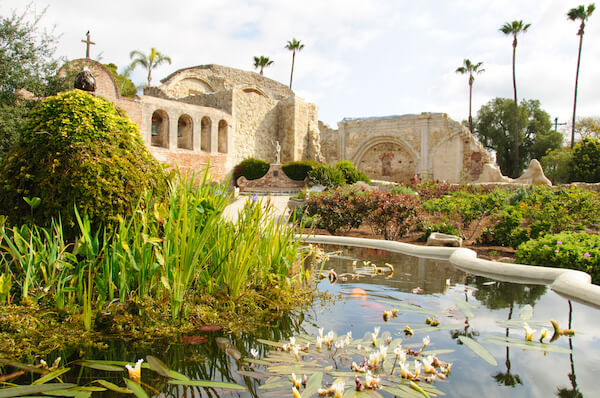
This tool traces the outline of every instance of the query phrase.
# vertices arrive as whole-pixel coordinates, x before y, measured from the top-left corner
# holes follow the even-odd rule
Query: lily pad
[[[133,393],[136,397],[141,398],[149,398],[148,394],[145,391],[141,386],[141,385],[127,378],[123,378],[127,386]]]
[[[228,389],[241,390],[247,390],[247,388],[238,384],[225,382],[205,380],[169,380],[168,382],[169,384],[189,386],[194,386],[212,388]]]
[[[323,379],[323,372],[319,372],[315,373],[308,379],[305,390],[302,392],[301,397],[306,398],[310,397],[318,392],[319,388],[321,388],[322,379]]]
[[[35,394],[43,393],[53,391],[66,389],[77,386],[76,384],[68,383],[47,383],[45,384],[36,385],[20,386],[12,387],[0,389],[0,398],[4,398],[24,396]]]
[[[458,336],[458,338],[463,344],[469,348],[487,362],[493,366],[497,366],[497,362],[490,352],[480,344],[474,340],[468,337],[464,336]]]

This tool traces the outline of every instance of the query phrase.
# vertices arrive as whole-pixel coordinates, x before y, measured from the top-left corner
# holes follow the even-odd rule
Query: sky
[[[120,70],[130,63],[129,53],[135,49],[148,54],[151,47],[170,57],[173,64],[163,64],[153,71],[153,84],[178,69],[195,65],[218,64],[253,71],[253,56],[265,55],[275,62],[265,70],[265,76],[289,85],[292,53],[284,47],[293,37],[304,43],[304,49],[296,55],[293,84],[295,94],[319,106],[319,118],[334,128],[343,118],[443,112],[459,122],[468,118],[468,76],[455,73],[465,58],[483,63],[484,72],[476,76],[473,88],[473,117],[481,106],[496,97],[512,98],[512,38],[498,31],[505,22],[521,20],[532,25],[527,32],[519,36],[516,57],[518,99],[538,99],[554,121],[557,116],[560,123],[571,121],[580,23],[568,20],[565,13],[584,2],[567,0],[485,0],[422,1],[406,0],[133,0],[78,1],[70,0],[32,0],[32,6],[39,11],[48,8],[39,25],[52,29],[60,37],[56,55],[71,59],[85,57],[85,46],[81,41],[90,29],[92,42],[91,58],[117,64]],[[584,38],[579,83],[577,115],[599,117],[600,110],[600,9],[587,22]],[[29,2],[25,0],[0,0],[0,15],[7,16],[14,10],[22,11]],[[132,76],[136,85],[145,82],[144,70],[136,69]]]

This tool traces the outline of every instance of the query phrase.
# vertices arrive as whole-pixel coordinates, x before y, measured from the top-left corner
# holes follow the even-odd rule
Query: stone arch
[[[204,116],[201,120],[201,148],[199,148],[203,151],[210,152],[211,146],[211,135],[212,121],[208,116]]]
[[[248,86],[241,87],[242,92],[249,93],[255,93],[263,96],[267,98],[270,98],[268,94],[263,90],[256,86],[252,85],[246,85]]]
[[[187,114],[183,114],[178,118],[177,129],[177,147],[180,148],[192,150],[193,148],[193,122],[191,117]]]
[[[151,122],[151,145],[159,147],[168,148],[169,144],[169,118],[167,113],[163,110],[157,109],[152,113]]]
[[[100,95],[110,100],[119,100],[121,97],[117,82],[111,71],[106,66],[99,62],[88,58],[82,58],[69,61],[62,66],[57,73],[59,77],[66,78],[68,71],[82,71],[84,66],[88,66],[93,75],[96,80],[96,89],[95,94]]]
[[[379,136],[366,139],[357,147],[359,148],[351,158],[354,164],[372,178],[393,181],[407,181],[417,173],[419,157],[418,153],[412,148],[410,144],[400,137],[386,136]]]
[[[176,84],[185,88],[185,95],[190,95],[206,93],[212,93],[216,91],[214,87],[210,83],[204,79],[197,77],[186,77],[182,79]]]
[[[218,126],[218,152],[223,153],[227,153],[228,125],[227,121],[223,120],[220,120]]]

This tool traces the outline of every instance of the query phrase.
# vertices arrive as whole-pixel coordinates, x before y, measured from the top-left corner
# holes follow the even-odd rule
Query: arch
[[[220,120],[218,126],[218,152],[223,153],[227,153],[228,125],[228,123],[224,120]]]
[[[407,141],[400,137],[388,136],[378,136],[365,139],[357,146],[359,148],[350,159],[353,163],[358,164],[369,150],[376,145],[380,144],[391,143],[398,145],[407,149],[410,154],[415,161],[419,160],[419,155],[412,147]]]
[[[203,79],[196,77],[185,77],[177,82],[176,83],[177,85],[182,86],[187,90],[184,95],[190,95],[206,93],[212,93],[216,91],[212,85],[207,81]]]
[[[201,150],[203,151],[210,152],[211,144],[211,130],[212,124],[211,120],[207,115],[201,119]]]
[[[392,181],[407,181],[417,173],[419,157],[412,147],[404,140],[398,137],[388,136],[379,136],[364,140],[356,152],[351,159],[356,166],[371,178]]]
[[[151,145],[159,147],[168,148],[169,140],[169,119],[168,114],[164,111],[159,109],[152,112],[151,125]]]
[[[258,87],[253,85],[246,85],[248,86],[241,87],[242,92],[249,93],[255,93],[263,96],[267,98],[270,98],[268,94],[267,96],[267,93]]]
[[[184,114],[179,117],[177,127],[177,147],[180,148],[192,150],[193,148],[193,122],[191,116]]]

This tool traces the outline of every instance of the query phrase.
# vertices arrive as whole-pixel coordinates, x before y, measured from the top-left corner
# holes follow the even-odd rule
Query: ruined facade
[[[335,130],[318,120],[318,108],[294,94],[287,86],[255,73],[217,65],[205,65],[181,69],[164,78],[160,86],[145,89],[144,94],[129,98],[122,97],[110,71],[100,63],[86,58],[69,62],[67,67],[80,68],[87,65],[96,80],[96,94],[115,102],[138,124],[143,138],[150,151],[160,161],[186,169],[201,170],[209,162],[214,179],[225,178],[242,159],[253,157],[274,163],[276,142],[281,144],[281,162],[308,159],[331,163],[341,160],[351,160],[372,178],[393,181],[406,181],[415,174],[452,182],[477,179],[483,165],[491,161],[489,155],[466,129],[443,114],[427,114],[380,118],[344,119]]]

